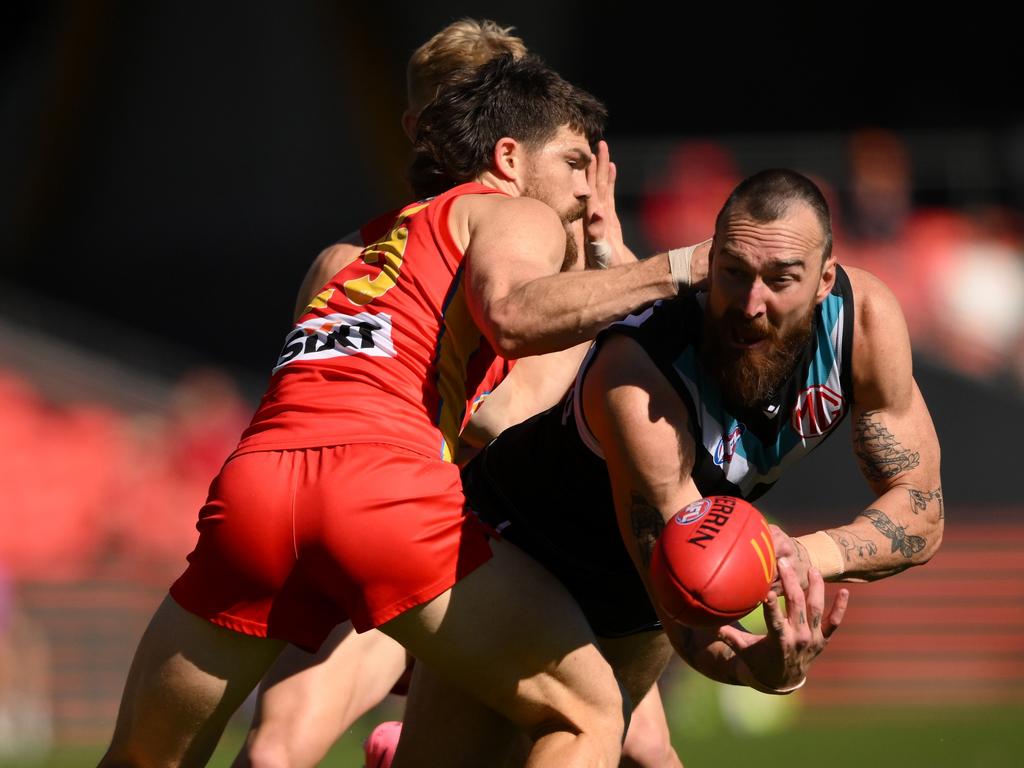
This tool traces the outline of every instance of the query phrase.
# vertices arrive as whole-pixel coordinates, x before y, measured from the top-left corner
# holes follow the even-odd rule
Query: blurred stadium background
[[[822,11],[619,7],[613,3],[378,3],[133,3],[98,0],[6,6],[0,33],[0,765],[89,765],[108,738],[131,653],[153,608],[183,565],[207,485],[244,426],[287,328],[295,289],[315,253],[372,215],[403,202],[407,147],[399,129],[405,61],[413,48],[450,20],[467,15],[514,24],[529,45],[566,76],[606,99],[612,115],[608,135],[620,172],[619,207],[628,240],[639,253],[704,238],[729,188],[746,174],[770,166],[791,166],[815,177],[832,198],[839,261],[868,268],[887,281],[902,301],[914,339],[916,374],[942,438],[947,531],[943,549],[930,565],[887,582],[855,588],[849,619],[803,691],[781,704],[724,693],[674,669],[666,693],[681,754],[687,765],[782,764],[897,765],[1018,766],[1024,744],[1024,528],[1016,432],[1024,426],[1024,114],[1019,98],[1020,50],[1011,25],[974,8],[968,18],[895,20],[893,11],[852,6]],[[870,498],[849,456],[848,437],[837,437],[782,482],[762,506],[797,532],[847,520]],[[359,765],[359,754],[343,744],[331,764]]]

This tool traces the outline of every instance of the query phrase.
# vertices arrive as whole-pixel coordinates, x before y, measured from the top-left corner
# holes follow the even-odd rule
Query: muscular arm
[[[620,533],[655,606],[662,615],[647,575],[653,548],[666,523],[676,511],[701,496],[691,477],[696,447],[689,430],[687,411],[676,392],[637,343],[621,336],[609,338],[591,366],[583,385],[584,414],[606,457]],[[787,693],[801,686],[811,662],[824,649],[829,637],[842,621],[848,595],[843,589],[825,617],[824,612],[824,584],[818,572],[812,572],[806,597],[793,567],[785,560],[779,562],[788,614],[783,611],[775,592],[769,592],[765,601],[765,616],[769,627],[767,636],[750,635],[737,626],[719,629],[687,628],[661,616],[666,633],[675,650],[697,671],[719,682],[745,685],[767,693]]]
[[[593,338],[602,327],[640,307],[677,294],[677,284],[670,274],[667,255],[659,255],[643,261],[602,270],[559,272],[565,253],[565,232],[556,214],[544,204],[528,198],[509,198],[466,196],[453,204],[453,229],[465,238],[468,282],[467,303],[479,327],[501,356],[515,358],[565,349]]]
[[[602,448],[607,462],[618,523],[626,547],[649,593],[653,595],[648,574],[653,547],[665,524],[675,512],[701,496],[691,477],[694,459],[694,445],[688,431],[686,411],[678,396],[639,346],[625,337],[613,337],[607,341],[592,365],[584,382],[583,395],[584,412],[587,422]],[[671,621],[663,620],[664,627],[675,650],[692,665],[697,661],[696,643],[692,631]],[[712,663],[701,665],[705,674],[719,680],[729,677]],[[718,650],[723,658],[733,652],[724,646]],[[660,613],[660,608],[652,596],[652,602]]]
[[[861,470],[877,498],[848,525],[824,531],[837,546],[843,572],[825,571],[826,578],[844,581],[871,581],[889,576],[928,561],[940,546],[945,518],[939,469],[940,453],[937,437],[926,405],[913,377],[909,338],[902,313],[894,297],[882,283],[865,272],[850,269],[850,276],[857,302],[852,365],[855,403],[853,410],[853,450]],[[812,544],[811,559],[816,555]]]
[[[619,527],[623,540],[660,616],[660,611],[647,575],[653,547],[666,523],[676,511],[701,496],[691,477],[696,447],[689,430],[687,412],[675,391],[642,349],[631,339],[616,336],[607,341],[589,370],[583,386],[584,414],[606,457]],[[749,635],[737,627],[714,629],[685,627],[661,616],[665,632],[676,651],[697,671],[719,682],[745,685],[767,693],[787,693],[802,685],[808,668],[844,616],[847,595],[841,592],[824,622],[824,585],[819,574],[813,573],[806,599],[794,570],[785,560],[779,563],[787,604],[788,618],[772,591],[765,600],[765,615],[769,625],[768,636]]]

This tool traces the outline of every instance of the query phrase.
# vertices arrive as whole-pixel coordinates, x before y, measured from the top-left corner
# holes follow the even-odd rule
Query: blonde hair
[[[511,34],[514,27],[502,27],[490,20],[479,21],[466,18],[450,24],[417,49],[410,58],[407,69],[407,87],[408,107],[410,111],[417,112],[434,99],[438,89],[453,73],[461,69],[479,66],[500,55],[510,54],[515,58],[520,58],[528,52],[522,39]]]

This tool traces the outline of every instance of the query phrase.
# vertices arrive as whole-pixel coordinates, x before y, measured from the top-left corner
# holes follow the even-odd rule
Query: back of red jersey
[[[450,462],[471,402],[499,382],[504,370],[469,314],[463,290],[463,255],[448,230],[450,204],[460,195],[498,193],[480,184],[463,184],[439,196],[403,207],[388,225],[381,226],[379,219],[363,228],[363,237],[373,239],[356,260],[337,273],[312,301],[286,339],[268,389],[236,452],[368,442],[393,444]]]

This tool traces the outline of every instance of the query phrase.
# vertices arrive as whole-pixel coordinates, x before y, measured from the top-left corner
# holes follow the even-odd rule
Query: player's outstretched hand
[[[764,613],[768,629],[767,635],[754,635],[734,626],[721,627],[718,637],[735,651],[740,658],[740,679],[751,687],[770,693],[785,693],[802,686],[811,663],[824,649],[829,639],[842,622],[848,603],[849,591],[840,589],[827,615],[824,610],[825,596],[824,582],[818,570],[811,569],[808,574],[809,582],[806,595],[800,587],[798,576],[788,558],[782,557],[778,562],[785,603],[784,609],[776,592],[770,591],[764,603]]]
[[[584,223],[587,266],[591,268],[605,268],[635,261],[636,257],[623,242],[621,226],[615,208],[615,182],[617,173],[615,165],[611,160],[607,143],[602,140],[598,144],[596,153],[587,169],[587,179],[591,192],[586,204]]]

